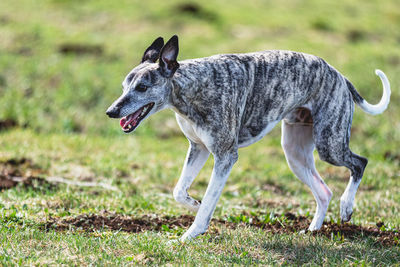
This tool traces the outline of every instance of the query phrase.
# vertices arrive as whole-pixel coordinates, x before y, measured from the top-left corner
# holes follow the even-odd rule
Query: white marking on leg
[[[353,205],[356,193],[358,188],[361,181],[361,178],[357,181],[354,180],[353,176],[351,176],[348,184],[340,200],[340,213],[342,222],[345,222],[350,221],[353,211]]]
[[[188,192],[187,192],[196,176],[197,176],[201,169],[203,167],[209,156],[209,151],[201,145],[190,142],[190,144],[185,161],[181,175],[174,189],[173,193],[175,200],[182,204],[193,211],[197,211],[200,205],[200,201],[196,200],[189,196]]]
[[[233,165],[237,159],[237,154],[232,154],[224,157],[214,156],[214,167],[210,182],[208,186],[205,194],[195,219],[193,223],[187,231],[181,238],[181,241],[189,240],[205,232],[209,225],[211,218],[230,172]]]
[[[322,179],[319,174],[314,168],[312,171],[312,176],[313,178],[310,187],[317,202],[317,207],[316,212],[312,221],[309,227],[309,230],[312,231],[320,229],[323,223],[328,207],[330,201],[332,196],[332,192]]]
[[[321,228],[330,201],[332,196],[332,192],[320,176],[315,167],[314,159],[313,155],[314,145],[312,138],[312,126],[308,126],[292,124],[287,124],[286,122],[282,122],[282,144],[288,164],[291,169],[296,176],[307,185],[309,186],[317,203],[316,213],[309,227],[309,231],[317,230]]]

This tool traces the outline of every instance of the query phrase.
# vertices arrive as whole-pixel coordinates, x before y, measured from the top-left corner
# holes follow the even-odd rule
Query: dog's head
[[[133,132],[144,119],[168,106],[169,99],[172,88],[171,80],[175,72],[179,67],[177,60],[179,50],[178,43],[178,38],[175,34],[165,45],[162,37],[157,38],[145,51],[140,64],[132,70],[131,70],[122,83],[123,91],[121,96],[107,109],[106,114],[112,118],[121,118],[120,125],[125,133]]]

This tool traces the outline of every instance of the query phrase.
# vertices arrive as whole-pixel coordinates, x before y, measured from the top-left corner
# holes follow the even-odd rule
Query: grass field
[[[309,1],[290,0],[278,1],[193,1],[190,5],[183,1],[142,1],[70,0],[19,1],[3,0],[0,4],[0,180],[0,265],[70,265],[197,264],[326,265],[398,265],[400,261],[400,109],[399,105],[400,69],[400,10],[397,0]],[[381,83],[374,73],[375,68],[383,69],[391,82],[392,96],[388,111],[374,118],[356,108],[352,132],[351,149],[370,160],[356,198],[355,210],[350,225],[340,225],[339,199],[346,186],[349,174],[345,168],[335,167],[317,160],[317,168],[334,193],[322,231],[316,234],[305,232],[315,210],[315,202],[308,188],[299,181],[288,168],[280,144],[280,125],[256,145],[242,149],[216,209],[209,231],[192,242],[183,245],[172,242],[184,233],[195,215],[174,202],[172,193],[184,160],[188,143],[178,129],[172,111],[164,111],[150,118],[131,135],[123,135],[117,121],[106,118],[105,110],[121,93],[121,82],[127,72],[138,63],[145,49],[158,36],[168,38],[177,33],[180,38],[180,59],[208,56],[213,54],[278,49],[294,50],[318,55],[326,60],[352,81],[362,96],[374,104],[381,98]],[[190,194],[200,199],[206,189],[213,163],[211,158],[191,188]],[[13,176],[21,181],[6,183],[6,178]]]

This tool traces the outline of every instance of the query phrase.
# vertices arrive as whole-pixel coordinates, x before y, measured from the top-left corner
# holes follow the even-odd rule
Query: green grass
[[[149,119],[133,135],[122,135],[117,121],[105,118],[105,110],[121,92],[121,82],[126,73],[137,64],[147,46],[158,36],[166,38],[178,33],[180,40],[180,59],[208,56],[219,53],[244,52],[271,49],[287,49],[311,53],[323,58],[349,78],[369,102],[376,103],[381,95],[381,83],[373,71],[381,68],[391,80],[392,92],[391,104],[384,114],[373,118],[356,108],[352,132],[351,149],[370,159],[357,196],[352,223],[370,226],[384,220],[386,228],[400,231],[400,184],[399,175],[400,119],[399,94],[400,80],[400,11],[396,0],[284,1],[197,1],[202,11],[196,15],[179,13],[179,1],[125,1],[88,0],[74,1],[58,0],[36,1],[0,1],[0,121],[7,119],[15,120],[19,127],[0,132],[0,162],[15,159],[28,158],[41,169],[41,177],[61,176],[71,180],[101,182],[118,187],[118,192],[98,187],[81,187],[65,185],[30,187],[19,186],[0,192],[0,265],[42,265],[47,264],[92,265],[167,264],[230,264],[391,265],[400,263],[400,246],[382,246],[372,238],[360,237],[353,239],[296,233],[286,234],[271,233],[257,228],[241,225],[233,229],[217,224],[205,235],[183,246],[168,243],[184,232],[184,228],[149,231],[137,234],[105,229],[90,232],[72,228],[67,231],[43,230],[41,225],[52,218],[72,218],[82,214],[99,214],[103,210],[136,217],[151,214],[158,216],[190,214],[174,201],[171,193],[180,173],[188,143],[179,131],[171,111],[164,111]],[[268,136],[258,143],[241,151],[216,210],[215,218],[223,219],[249,212],[260,214],[291,212],[311,217],[315,210],[314,199],[306,186],[296,179],[287,166],[280,144],[280,130],[278,125]],[[347,183],[348,170],[317,161],[317,167],[334,194],[325,221],[339,221],[339,199]],[[103,53],[78,55],[59,53],[63,44],[80,44],[101,46]],[[212,169],[211,157],[189,192],[199,199],[204,194]]]

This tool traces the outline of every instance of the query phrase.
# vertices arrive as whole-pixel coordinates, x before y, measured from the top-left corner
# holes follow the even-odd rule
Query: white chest
[[[176,114],[176,119],[179,126],[186,137],[190,140],[195,143],[199,143],[204,144],[199,135],[196,133],[195,126],[192,122],[186,119],[182,116],[177,113]]]

